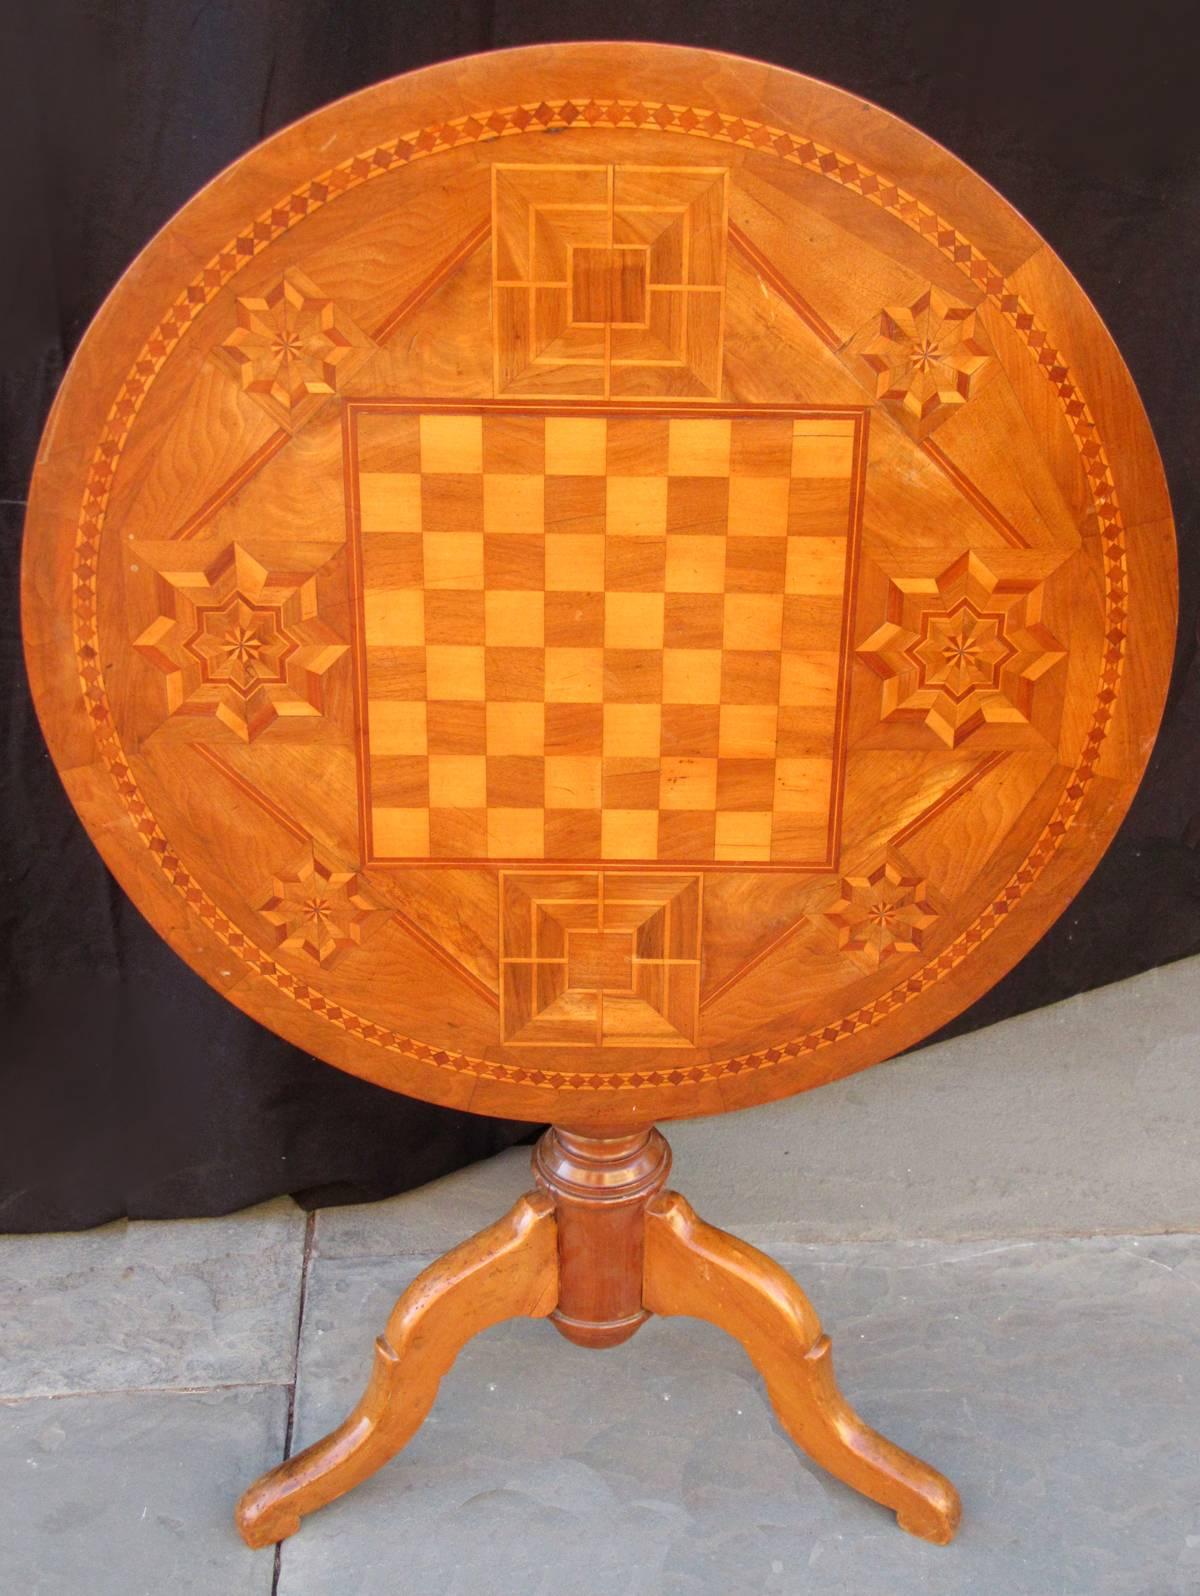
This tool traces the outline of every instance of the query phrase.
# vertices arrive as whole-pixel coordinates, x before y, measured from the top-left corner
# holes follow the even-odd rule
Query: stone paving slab
[[[1196,1063],[1200,1042],[1200,958],[1192,958],[965,1035],[772,1106],[670,1126],[678,1186],[709,1221],[757,1240],[840,1240],[1153,1233],[1200,1231],[1200,1139],[1195,1132],[1200,1099]]]
[[[0,1397],[151,1388],[191,1388],[238,1383],[287,1383],[292,1375],[304,1247],[305,1215],[287,1198],[225,1218],[191,1221],[118,1223],[85,1233],[0,1237]]]
[[[31,1400],[0,1406],[0,1466],[4,1504],[0,1519],[0,1589],[12,1596],[271,1596],[274,1558],[270,1552],[253,1554],[242,1544],[232,1523],[232,1505],[243,1485],[280,1457],[286,1428],[288,1391],[278,1387],[188,1394],[173,1392],[96,1395]]]
[[[672,1180],[707,1220],[759,1242],[1147,1233],[1200,1230],[1200,1138],[1195,1135],[1200,957],[1021,1016],[785,1101],[713,1119],[681,1121],[665,1127],[676,1156]],[[499,1157],[388,1202],[326,1210],[317,1218],[317,1246],[327,1256],[440,1252],[500,1216],[529,1184],[529,1148],[514,1148]]]
[[[393,1254],[436,1256],[500,1218],[522,1193],[532,1189],[531,1146],[517,1146],[419,1188],[379,1202],[323,1209],[317,1213],[315,1245],[323,1257],[383,1256]]]
[[[892,1517],[810,1466],[775,1426],[758,1379],[738,1346],[712,1327],[691,1320],[651,1321],[628,1346],[597,1355],[567,1345],[544,1323],[500,1325],[468,1346],[447,1378],[431,1418],[392,1466],[311,1519],[283,1547],[278,1596],[393,1596],[399,1587],[426,1596],[758,1596],[1188,1596],[1200,1590],[1200,1364],[1196,1357],[1200,1242],[1188,1237],[772,1247],[807,1288],[832,1335],[841,1385],[870,1423],[951,1474],[965,1497],[965,1527],[951,1548],[935,1548],[899,1532]],[[362,1391],[374,1336],[414,1266],[391,1259],[317,1257],[312,1267],[301,1351],[295,1445],[301,1447],[341,1420]]]

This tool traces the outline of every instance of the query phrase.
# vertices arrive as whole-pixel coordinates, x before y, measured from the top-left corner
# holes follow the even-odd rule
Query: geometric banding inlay
[[[279,717],[316,716],[322,712],[322,676],[347,650],[347,645],[317,617],[317,574],[306,571],[270,571],[238,543],[228,545],[204,570],[160,571],[158,584],[159,616],[133,643],[165,675],[169,714],[214,716],[247,743]]]
[[[883,680],[881,717],[887,721],[922,721],[947,747],[955,747],[983,725],[1028,723],[1035,686],[1064,656],[1066,651],[1041,621],[1044,587],[1039,580],[997,577],[978,554],[969,550],[936,577],[892,577],[887,600],[888,619],[859,646],[858,655]]]
[[[501,1035],[506,1043],[533,1046],[681,1047],[695,1045],[698,1020],[700,924],[702,881],[698,875],[662,876],[618,872],[581,871],[573,873],[503,872],[500,895],[501,973]]]

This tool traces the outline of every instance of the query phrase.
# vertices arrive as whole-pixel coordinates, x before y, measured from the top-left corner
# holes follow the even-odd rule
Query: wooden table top
[[[250,1015],[334,1064],[408,1094],[483,1112],[594,1126],[721,1111],[789,1094],[885,1059],[948,1019],[1003,974],[1068,902],[1110,841],[1148,758],[1168,678],[1174,633],[1174,541],[1160,461],[1129,373],[1085,296],[1047,245],[983,181],[917,131],[845,93],[761,64],[679,48],[585,44],[534,48],[449,63],[382,84],[309,117],[236,162],[166,226],[124,276],[83,342],[46,427],[26,529],[24,610],[30,674],[50,749],[82,819],[124,888],[184,960]]]

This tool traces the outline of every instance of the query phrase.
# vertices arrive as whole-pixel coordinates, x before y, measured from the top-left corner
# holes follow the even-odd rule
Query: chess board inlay
[[[351,404],[346,434],[357,574],[359,678],[366,704],[360,760],[366,855],[372,862],[590,860],[828,868],[836,859],[850,604],[861,493],[865,414],[852,408],[691,409],[681,415],[477,406],[457,408],[365,400]]]

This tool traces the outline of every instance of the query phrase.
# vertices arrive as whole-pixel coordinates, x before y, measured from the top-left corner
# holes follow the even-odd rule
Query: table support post
[[[549,1318],[562,1335],[577,1344],[596,1349],[616,1345],[632,1336],[650,1315],[643,1303],[642,1287],[646,1205],[664,1186],[671,1163],[670,1147],[657,1128],[646,1128],[630,1134],[604,1135],[551,1127],[538,1142],[532,1159],[535,1181],[554,1198],[558,1233],[559,1271],[558,1305]]]

